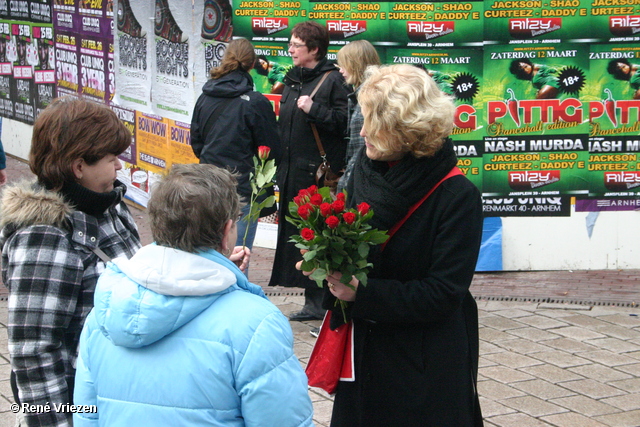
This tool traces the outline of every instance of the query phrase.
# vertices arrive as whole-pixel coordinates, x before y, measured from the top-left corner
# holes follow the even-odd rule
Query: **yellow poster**
[[[172,120],[168,120],[169,126],[169,154],[170,164],[178,164],[199,163],[198,159],[194,154],[191,146],[190,125],[186,123]]]
[[[136,135],[138,152],[137,161],[138,167],[154,172],[162,174],[166,171],[168,166],[169,152],[168,144],[169,138],[169,119],[154,115],[140,113],[136,110]]]

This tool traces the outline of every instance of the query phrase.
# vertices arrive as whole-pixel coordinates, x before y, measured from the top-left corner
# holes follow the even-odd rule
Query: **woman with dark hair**
[[[49,405],[51,411],[23,413],[28,425],[70,426],[72,413],[53,410],[72,403],[77,348],[83,323],[92,307],[95,285],[108,260],[117,257],[130,257],[141,247],[135,223],[123,199],[126,187],[115,178],[122,166],[118,158],[131,144],[131,135],[113,111],[101,104],[72,97],[58,98],[41,112],[35,122],[29,159],[31,171],[37,176],[37,183],[22,183],[5,189],[2,200],[1,226],[2,266],[3,282],[10,292],[8,328],[14,398],[18,404]]]
[[[640,99],[640,73],[638,73],[640,66],[636,64],[632,64],[625,58],[611,60],[607,67],[608,73],[612,75],[615,79],[620,80],[628,81],[634,92],[633,95],[633,99]]]
[[[239,174],[238,181],[238,192],[247,203],[252,193],[250,175],[254,170],[253,158],[257,155],[259,146],[270,146],[272,158],[278,159],[280,144],[275,115],[270,102],[261,94],[253,89],[253,80],[249,73],[256,61],[256,55],[252,44],[244,38],[238,38],[229,43],[220,66],[210,70],[211,79],[206,82],[203,88],[203,92],[196,103],[191,121],[191,142],[194,153],[201,163],[225,167]],[[243,239],[247,230],[246,247],[251,250],[258,224],[253,220],[250,224],[246,218],[238,223],[238,245],[242,245]],[[246,217],[249,211],[249,203],[242,208],[242,214]]]
[[[295,269],[295,262],[301,259],[300,251],[289,241],[291,236],[297,233],[296,227],[285,220],[289,203],[300,189],[316,184],[315,175],[322,159],[311,125],[315,127],[331,168],[336,172],[343,168],[346,151],[345,133],[347,122],[347,92],[344,80],[333,63],[327,60],[326,55],[329,44],[329,33],[325,27],[313,21],[305,21],[295,25],[292,30],[289,48],[294,67],[285,75],[285,86],[280,103],[279,129],[283,146],[283,151],[276,179],[280,190],[279,221],[277,244],[270,286],[300,287],[305,288],[305,303],[302,310],[291,315],[290,320],[299,321],[321,319],[325,311],[321,307],[322,289],[311,283]],[[316,93],[310,97],[316,88]]]
[[[74,414],[75,427],[101,425],[110,427],[127,426],[312,426],[313,409],[307,389],[307,379],[293,351],[293,334],[288,320],[266,297],[260,286],[250,283],[240,270],[246,263],[247,255],[241,247],[235,245],[240,204],[234,176],[228,171],[212,165],[188,164],[173,166],[167,175],[153,187],[148,209],[154,243],[143,247],[131,259],[119,258],[113,260],[100,278],[96,287],[95,308],[88,317],[81,338],[74,403],[78,405],[97,405],[96,413]]]
[[[534,64],[527,58],[521,58],[511,62],[509,70],[516,78],[523,80],[530,80],[534,88],[537,89],[536,95],[536,99],[551,99],[557,97],[560,88],[557,78],[558,69],[552,67],[540,64]]]

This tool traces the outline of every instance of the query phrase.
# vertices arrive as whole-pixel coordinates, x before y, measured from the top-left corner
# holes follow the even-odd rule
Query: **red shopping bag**
[[[354,364],[353,327],[351,320],[334,330],[330,330],[331,311],[327,311],[323,320],[318,337],[311,354],[305,371],[308,377],[309,386],[321,388],[331,395],[335,393],[339,381],[355,381]]]

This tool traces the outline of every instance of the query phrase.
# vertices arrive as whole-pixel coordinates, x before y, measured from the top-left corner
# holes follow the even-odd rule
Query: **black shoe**
[[[315,327],[310,330],[310,333],[313,337],[318,338],[320,330],[320,328],[319,327]]]
[[[300,311],[292,313],[289,317],[289,320],[294,321],[305,321],[318,320],[322,320],[322,317],[319,317],[304,310],[300,310]]]

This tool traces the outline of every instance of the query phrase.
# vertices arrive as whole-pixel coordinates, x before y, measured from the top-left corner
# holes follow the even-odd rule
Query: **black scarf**
[[[349,187],[351,205],[367,202],[375,213],[370,223],[373,227],[383,230],[389,230],[406,215],[410,208],[426,194],[457,164],[457,158],[451,140],[447,138],[440,150],[431,157],[416,158],[409,154],[391,168],[387,162],[370,160],[366,155],[364,146],[360,151]]]
[[[65,183],[60,191],[66,201],[71,204],[74,208],[87,214],[96,217],[101,215],[112,206],[120,202],[126,190],[126,186],[116,179],[114,185],[114,189],[107,193],[97,193],[75,182],[71,182]]]

